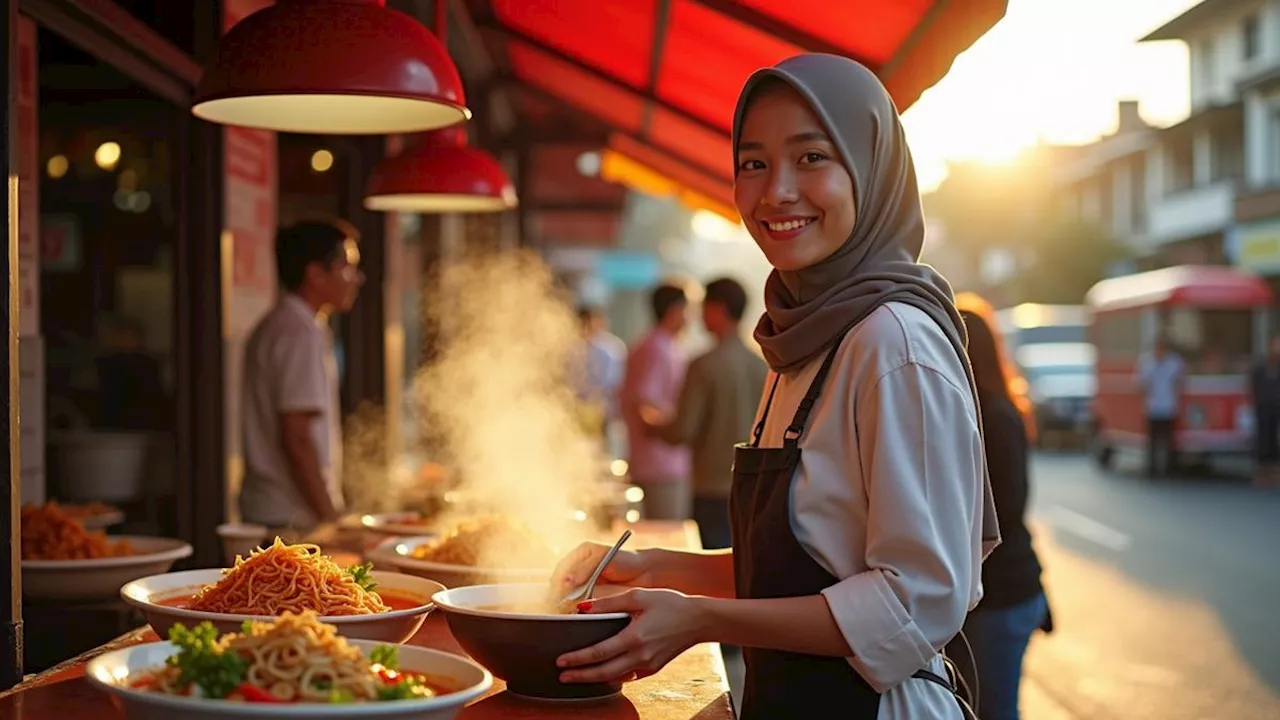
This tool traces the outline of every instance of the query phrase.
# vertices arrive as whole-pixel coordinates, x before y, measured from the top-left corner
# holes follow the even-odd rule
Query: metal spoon
[[[575,606],[579,603],[590,598],[603,571],[616,555],[622,546],[632,534],[631,529],[626,529],[612,547],[603,557],[586,583],[567,594],[559,603],[560,608],[570,608]]]

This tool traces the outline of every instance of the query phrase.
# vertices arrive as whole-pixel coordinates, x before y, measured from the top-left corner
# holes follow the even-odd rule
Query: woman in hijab
[[[580,612],[631,612],[633,620],[621,634],[558,659],[564,682],[615,681],[652,674],[692,644],[711,641],[743,647],[746,666],[742,718],[827,717],[891,720],[962,717],[939,652],[955,635],[980,596],[979,573],[982,558],[999,540],[985,469],[977,404],[964,351],[964,329],[947,282],[918,260],[925,230],[913,165],[894,103],[874,74],[846,57],[801,55],[751,75],[741,93],[733,125],[736,203],[744,223],[774,269],[765,285],[766,312],[754,332],[771,369],[751,439],[737,447],[731,503],[733,550],[697,553],[656,549],[619,554],[606,571],[606,580],[639,588],[580,605]],[[605,549],[589,543],[565,557],[555,575],[566,588],[584,580]]]
[[[1019,720],[1018,703],[1023,656],[1036,629],[1050,629],[1048,606],[1041,581],[1041,567],[1024,518],[1029,493],[1028,472],[1029,441],[1024,411],[1018,407],[1019,379],[995,330],[995,311],[985,300],[964,292],[957,302],[968,331],[968,353],[978,392],[991,485],[995,498],[1002,541],[982,566],[983,599],[965,621],[964,636],[971,648],[958,641],[947,651],[978,696],[982,720]]]

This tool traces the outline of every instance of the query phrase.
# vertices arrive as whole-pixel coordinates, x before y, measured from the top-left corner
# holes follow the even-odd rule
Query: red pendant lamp
[[[502,165],[490,154],[468,145],[466,131],[461,126],[425,133],[417,145],[379,164],[370,178],[364,206],[372,211],[418,213],[467,213],[498,212],[512,209],[518,204],[515,189]]]
[[[320,134],[391,134],[431,130],[465,122],[470,116],[459,74],[443,43],[412,17],[385,6],[385,0],[282,0],[238,22],[220,41],[214,60],[206,67],[191,110],[195,116],[216,123],[285,132]]]
[[[477,213],[506,211],[517,206],[516,192],[505,170],[492,155],[468,145],[465,125],[425,133],[416,146],[380,163],[369,180],[364,206],[372,211],[418,213]],[[447,3],[437,0],[434,22],[439,42],[447,46]]]

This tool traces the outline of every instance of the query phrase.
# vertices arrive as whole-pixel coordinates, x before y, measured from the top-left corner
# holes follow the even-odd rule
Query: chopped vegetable
[[[367,592],[371,592],[377,587],[377,583],[373,580],[372,573],[373,567],[372,563],[365,563],[365,564],[348,568],[347,572],[351,575],[355,582]]]
[[[190,630],[180,623],[174,625],[169,632],[169,640],[179,649],[178,653],[168,658],[166,663],[179,671],[179,682],[183,685],[196,684],[209,698],[224,698],[244,682],[248,664],[235,652],[223,652],[217,645],[218,631],[211,623],[204,622]]]
[[[354,695],[348,689],[334,689],[330,691],[329,702],[334,703],[351,703],[355,701]]]
[[[268,691],[248,682],[244,682],[235,688],[233,692],[240,695],[246,702],[265,703],[281,703],[288,702],[277,697]]]
[[[423,677],[415,674],[405,674],[393,673],[395,678],[394,682],[387,682],[378,689],[378,699],[382,701],[402,700],[429,697],[434,697],[437,693],[426,682]]]
[[[371,663],[377,665],[393,670],[398,669],[398,646],[394,645],[379,645],[370,651],[369,658]]]

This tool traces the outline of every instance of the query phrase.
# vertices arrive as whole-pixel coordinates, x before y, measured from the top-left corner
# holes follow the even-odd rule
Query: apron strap
[[[944,688],[953,696],[957,703],[965,720],[979,720],[974,710],[956,690],[950,681],[926,669],[921,669],[912,675],[912,678],[925,680],[938,685]]]
[[[774,380],[765,407],[760,419],[753,429],[753,439],[750,447],[759,447],[765,425],[776,391],[781,373],[774,372]]]
[[[791,422],[784,432],[784,447],[793,448],[798,447],[798,442],[803,433],[811,411],[822,391],[823,386],[832,366],[836,355],[844,339],[843,334],[833,345],[826,355],[805,396],[801,401]]]

